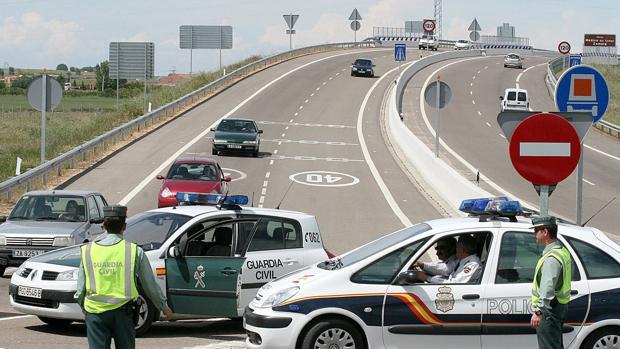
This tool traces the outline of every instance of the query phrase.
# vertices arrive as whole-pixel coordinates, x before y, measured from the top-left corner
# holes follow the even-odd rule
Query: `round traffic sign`
[[[52,111],[60,102],[62,98],[63,88],[57,80],[49,76],[45,77],[46,83],[45,89],[46,91],[45,106],[43,106],[43,75],[39,75],[30,82],[27,92],[27,99],[33,108],[39,111]]]
[[[469,36],[471,41],[476,42],[480,39],[480,35],[479,32],[475,31],[471,31]]]
[[[351,22],[350,26],[353,31],[358,31],[361,27],[361,23],[358,21],[356,20]]]
[[[425,32],[429,33],[434,31],[436,25],[434,20],[429,19],[425,19],[423,22],[423,28]]]
[[[560,54],[569,54],[571,49],[571,45],[566,41],[563,41],[558,44],[558,50]]]
[[[554,185],[568,177],[574,170],[580,158],[581,153],[579,136],[573,126],[566,120],[559,115],[548,113],[539,113],[526,118],[516,127],[510,141],[509,148],[510,158],[514,167],[521,176],[534,184],[541,185]]]
[[[557,108],[561,112],[575,112],[580,111],[593,113],[592,114],[594,124],[602,118],[606,111],[610,100],[609,89],[607,82],[603,75],[596,69],[587,65],[578,65],[570,68],[563,73],[558,80],[555,91],[555,100]]]
[[[437,104],[438,92],[439,92],[439,108],[441,109],[445,107],[449,102],[451,98],[451,88],[446,83],[442,81],[437,80],[428,84],[424,92],[425,100],[431,107],[436,108]],[[438,91],[438,83],[439,85],[439,91]]]

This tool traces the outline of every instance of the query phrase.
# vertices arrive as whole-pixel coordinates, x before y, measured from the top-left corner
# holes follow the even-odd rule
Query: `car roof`
[[[512,55],[521,56],[517,53],[510,53],[506,54],[506,56]]]
[[[222,120],[222,121],[226,120],[233,121],[247,121],[256,122],[252,119],[239,117],[229,118],[231,117]]]
[[[242,206],[240,210],[221,210],[214,206],[191,205],[189,206],[176,206],[149,210],[148,212],[165,212],[185,215],[193,217],[196,217],[203,214],[221,211],[222,212],[228,211],[242,214],[267,215],[274,215],[292,218],[292,217],[301,218],[310,218],[315,216],[301,212],[268,208],[262,208],[246,206]]]
[[[527,94],[527,90],[518,88],[506,88],[505,92],[526,92]]]
[[[177,158],[174,162],[175,164],[180,162],[201,163],[205,163],[216,164],[217,162],[216,160],[206,154],[202,153],[198,154],[183,154]]]
[[[358,57],[360,58],[356,58],[356,60],[363,60],[372,61],[372,59],[363,57]]]
[[[100,193],[96,191],[82,190],[48,190],[44,191],[31,191],[24,194],[23,196],[32,196],[55,195],[86,196],[92,194],[96,194],[101,195]]]

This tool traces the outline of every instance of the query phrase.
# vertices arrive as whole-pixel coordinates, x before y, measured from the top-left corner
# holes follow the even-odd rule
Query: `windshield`
[[[57,221],[84,222],[86,220],[85,213],[85,202],[84,198],[80,196],[62,195],[53,195],[26,195],[21,198],[16,205],[9,216],[7,220],[24,220]]]
[[[217,169],[215,164],[189,163],[174,163],[169,171],[166,179],[194,180],[214,181],[218,180],[218,174]]]
[[[218,131],[229,132],[257,133],[257,131],[254,122],[245,120],[225,120],[227,119],[221,121],[216,130]]]
[[[72,267],[79,267],[81,260],[81,245],[77,245],[51,251],[29,259],[33,262],[44,263],[48,263],[67,266]]]
[[[136,243],[146,251],[153,250],[159,248],[163,243],[170,236],[180,227],[191,219],[192,217],[184,215],[165,212],[144,212],[131,217],[127,221],[127,227],[123,235],[126,240]]]
[[[354,64],[356,65],[363,66],[371,66],[372,64],[370,60],[361,59],[357,59]]]
[[[518,101],[523,102],[525,102],[527,100],[526,95],[527,94],[523,92],[519,92],[518,95]]]
[[[431,230],[431,228],[427,223],[422,223],[395,232],[373,241],[346,254],[341,257],[336,257],[329,261],[323,262],[317,266],[324,269],[335,269],[352,265],[360,261],[386,250],[395,245],[419,234]]]
[[[466,40],[458,40],[459,43],[468,43],[468,41]]]
[[[510,59],[519,59],[519,56],[514,54],[513,54],[506,56]]]

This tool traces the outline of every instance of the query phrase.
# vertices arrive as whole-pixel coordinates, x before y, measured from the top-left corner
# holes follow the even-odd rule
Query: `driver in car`
[[[456,268],[459,261],[456,255],[457,240],[453,237],[445,237],[437,241],[435,248],[437,257],[440,260],[436,262],[428,262],[416,261],[413,266],[421,269],[422,273],[418,274],[418,281],[426,281],[432,283],[441,283],[448,279],[450,275]]]
[[[456,250],[456,255],[459,259],[457,266],[447,279],[439,279],[433,280],[423,271],[416,271],[416,277],[420,280],[427,280],[432,283],[475,283],[479,281],[483,270],[481,264],[480,258],[476,255],[476,239],[470,235],[463,235],[459,237]]]

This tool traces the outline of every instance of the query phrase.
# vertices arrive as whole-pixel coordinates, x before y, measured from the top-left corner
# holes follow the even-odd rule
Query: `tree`
[[[28,86],[33,79],[34,78],[26,76],[23,76],[19,77],[12,82],[11,87],[26,89],[28,88]]]
[[[65,82],[67,82],[64,76],[62,75],[60,75],[55,78],[61,86],[64,86]]]
[[[6,86],[5,82],[2,80],[0,80],[0,90],[5,88]]]
[[[103,82],[105,90],[109,89],[116,90],[116,79],[109,79],[109,61],[103,61],[95,67],[96,77],[97,86],[95,87],[100,90]],[[127,79],[119,79],[119,88],[123,88],[127,83]]]
[[[81,85],[80,89],[82,90],[86,90],[85,84],[84,80],[81,81]]]
[[[56,68],[56,70],[68,71],[69,70],[66,64],[58,64]]]
[[[5,69],[0,69],[0,77],[2,77],[3,78],[5,73],[4,70]]]
[[[9,67],[9,74],[10,76],[15,74],[15,68],[13,67]]]

